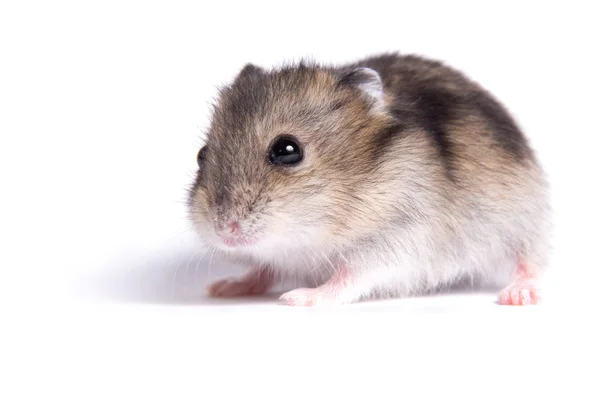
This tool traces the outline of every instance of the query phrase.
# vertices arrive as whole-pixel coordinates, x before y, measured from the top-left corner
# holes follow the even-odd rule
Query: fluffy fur
[[[301,276],[322,284],[343,266],[351,272],[353,281],[339,298],[339,302],[353,302],[365,297],[406,296],[437,290],[461,282],[507,284],[521,259],[532,274],[540,275],[546,267],[549,252],[550,210],[545,176],[525,136],[503,106],[479,85],[443,63],[409,55],[387,54],[336,67],[304,62],[267,71],[252,65],[246,66],[231,84],[222,89],[215,107],[198,173],[189,195],[189,214],[202,240],[222,254],[282,278]],[[304,148],[304,160],[295,167],[275,167],[266,160],[271,143],[279,134],[293,135]],[[224,245],[213,229],[232,220],[238,221],[247,245],[233,248]]]

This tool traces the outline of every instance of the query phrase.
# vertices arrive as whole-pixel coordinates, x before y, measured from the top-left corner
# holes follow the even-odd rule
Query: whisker
[[[188,261],[184,270],[184,278],[185,282],[187,282],[188,276],[188,272],[191,261],[194,255],[192,253],[188,259]],[[186,287],[187,289],[187,284]]]
[[[207,253],[205,252],[203,252],[203,253],[199,258],[197,262],[195,267],[194,278],[194,287],[197,288],[198,286],[197,278],[198,276],[198,271],[201,261],[203,260]]]
[[[177,275],[179,268],[182,263],[185,256],[182,254],[173,274],[172,281],[171,290],[171,294],[174,295],[175,295],[175,289],[176,283],[175,285]],[[189,257],[190,260],[192,256],[190,253]]]
[[[213,257],[216,251],[216,247],[212,252],[209,261],[207,269],[207,278],[210,278],[210,270],[212,263]]]
[[[339,271],[339,269],[331,262],[330,258],[326,255],[324,255],[324,258],[332,268],[333,270],[334,275],[338,273]]]
[[[302,259],[307,268],[309,268],[309,275],[313,275],[312,268],[315,263],[311,260],[307,260],[306,256],[308,255],[304,254],[306,253],[300,252],[298,254]],[[297,272],[293,275],[295,275],[295,287],[299,286],[298,285],[297,282],[297,278],[298,274]]]
[[[313,262],[313,264],[311,270],[311,276],[313,279],[315,287],[316,286],[318,286],[320,278],[321,280],[322,278],[322,272],[321,270],[322,258],[315,250],[311,249],[311,251],[317,260]]]

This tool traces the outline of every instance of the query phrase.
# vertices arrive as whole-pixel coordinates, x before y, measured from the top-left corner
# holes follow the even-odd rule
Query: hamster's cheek
[[[208,205],[207,196],[202,192],[198,192],[191,196],[189,203],[188,212],[195,226],[202,227],[208,224],[209,207]]]
[[[313,247],[319,244],[326,235],[326,230],[322,225],[301,216],[293,215],[289,214],[285,215],[279,214],[279,215],[264,221],[266,223],[261,227],[265,228],[257,242],[257,247],[266,250],[270,250],[277,252],[283,249],[293,249],[301,247]]]

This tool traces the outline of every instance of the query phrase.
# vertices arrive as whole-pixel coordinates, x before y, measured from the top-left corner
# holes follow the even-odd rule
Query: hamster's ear
[[[361,67],[352,70],[344,74],[340,79],[338,83],[339,86],[351,86],[357,88],[374,101],[376,106],[384,106],[384,93],[383,84],[380,75],[373,69],[365,67]]]
[[[253,64],[249,63],[244,66],[235,79],[236,82],[242,79],[247,77],[260,75],[264,73],[263,69]]]

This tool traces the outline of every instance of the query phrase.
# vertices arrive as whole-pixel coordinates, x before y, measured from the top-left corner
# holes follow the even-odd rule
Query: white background
[[[597,292],[600,263],[597,258],[600,164],[598,22],[593,2],[431,2],[415,1],[308,2],[199,2],[45,2],[3,1],[0,6],[0,236],[0,293],[2,304],[0,339],[0,398],[151,399],[270,397],[327,398],[437,398],[456,394],[484,398],[598,398]],[[297,309],[278,305],[275,298],[215,302],[201,297],[204,283],[235,271],[200,255],[184,211],[185,189],[195,172],[195,158],[217,85],[228,82],[247,61],[268,67],[307,56],[323,62],[343,62],[388,50],[422,54],[446,61],[482,83],[507,104],[529,136],[551,178],[556,219],[555,250],[543,306],[523,308],[497,306],[493,294],[456,295],[359,304],[330,309]]]

